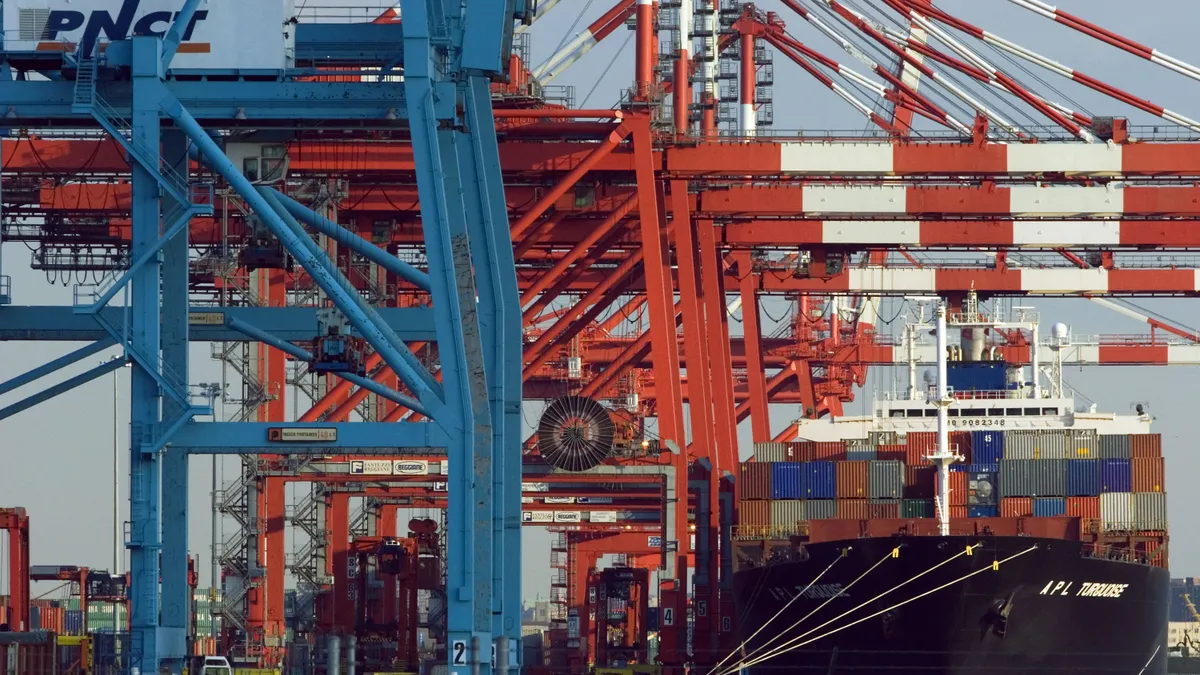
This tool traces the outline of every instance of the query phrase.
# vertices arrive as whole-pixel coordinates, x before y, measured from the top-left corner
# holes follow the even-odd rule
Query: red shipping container
[[[872,500],[869,506],[870,519],[892,519],[900,517],[900,500]]]
[[[742,536],[764,536],[768,533],[770,526],[770,501],[749,501],[743,500],[739,502],[738,515],[738,533]]]
[[[807,462],[814,461],[816,443],[809,441],[796,441],[788,443],[788,461]]]
[[[846,459],[846,445],[844,441],[838,441],[836,442],[822,442],[814,443],[814,456],[812,461],[842,461]]]
[[[1069,517],[1090,518],[1096,519],[1100,518],[1100,502],[1099,497],[1068,497],[1066,500],[1066,511],[1065,515]]]
[[[772,483],[771,479],[772,473],[772,464],[765,462],[747,462],[741,464],[739,479],[739,497],[744,500],[763,500],[771,498]]]
[[[952,450],[955,450],[964,458],[962,463],[967,464],[971,464],[972,450],[972,436],[971,432],[965,431],[958,431],[956,432],[949,432],[949,442]]]
[[[1161,438],[1161,434],[1130,434],[1131,452],[1132,458],[1162,458]]]
[[[913,433],[909,433],[909,442],[906,447],[905,463],[909,466],[930,466],[927,456],[933,452],[936,446],[926,444],[922,442],[916,442],[912,439]]]
[[[907,455],[907,446],[895,444],[886,444],[878,446],[877,455],[877,459],[881,461],[898,461],[905,462]]]
[[[836,502],[836,517],[840,519],[861,520],[865,520],[871,518],[870,505],[867,499],[838,499]]]
[[[1132,474],[1132,489],[1134,493],[1145,492],[1163,492],[1165,488],[1165,472],[1164,459],[1160,457],[1136,457],[1131,460]]]
[[[1001,499],[1000,510],[1001,517],[1010,518],[1033,517],[1033,498],[1021,498],[1005,498]]]
[[[950,505],[953,506],[966,505],[968,494],[968,474],[965,472],[949,471]],[[935,481],[937,475],[935,470]]]
[[[863,499],[869,497],[869,469],[870,463],[866,461],[839,461],[835,469],[836,477],[836,498],[841,499]]]
[[[952,505],[950,508],[950,519],[966,519],[968,516],[968,508],[964,505]]]
[[[930,499],[934,497],[936,475],[933,466],[905,466],[905,482],[903,498],[908,499]]]

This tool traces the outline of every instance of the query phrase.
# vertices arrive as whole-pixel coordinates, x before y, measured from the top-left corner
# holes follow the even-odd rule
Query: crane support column
[[[158,640],[159,618],[160,486],[161,454],[154,451],[154,435],[161,421],[159,383],[150,369],[156,365],[161,347],[162,304],[161,297],[161,264],[155,256],[132,273],[130,349],[143,357],[135,360],[131,373],[130,490],[130,582],[132,666],[147,674],[158,673],[160,650]],[[158,38],[133,38],[132,43],[132,138],[146,156],[132,166],[132,212],[131,257],[136,260],[156,243],[160,235],[159,179],[150,171],[160,163],[160,116],[156,94],[161,74],[160,50]]]

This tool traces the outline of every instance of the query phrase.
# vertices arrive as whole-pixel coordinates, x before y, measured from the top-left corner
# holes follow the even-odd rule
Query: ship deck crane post
[[[532,3],[521,0],[443,4],[403,0],[404,23],[385,27],[393,37],[387,66],[404,65],[404,83],[311,81],[296,77],[283,46],[260,61],[234,65],[260,68],[260,77],[185,80],[167,75],[201,71],[174,59],[201,2],[182,0],[166,35],[117,35],[106,45],[84,39],[75,51],[3,53],[18,70],[48,73],[47,81],[29,81],[5,67],[0,96],[9,104],[4,127],[35,129],[53,125],[104,130],[121,145],[133,166],[131,265],[113,284],[76,288],[74,313],[94,320],[103,333],[100,341],[4,384],[5,391],[29,383],[116,342],[124,356],[5,408],[0,417],[12,415],[131,362],[131,484],[130,539],[133,666],[146,673],[181,670],[188,654],[187,457],[191,454],[240,453],[307,454],[341,446],[388,449],[407,447],[447,448],[451,466],[449,616],[452,646],[451,673],[490,673],[489,641],[501,638],[500,650],[518,657],[520,540],[518,440],[520,411],[519,309],[487,82],[507,67],[514,21],[532,16]],[[213,184],[191,180],[188,156],[193,153],[240,196],[414,395],[409,406],[431,412],[432,422],[371,425],[262,424],[196,421],[213,414],[214,387],[194,388],[188,377],[188,224],[195,217],[213,214]],[[270,125],[283,120],[408,126],[415,156],[429,274],[423,276],[433,309],[412,311],[413,337],[438,343],[444,382],[438,383],[402,342],[400,336],[354,293],[341,273],[269,191],[256,188],[210,136],[209,130]],[[131,297],[128,330],[105,319],[108,302],[125,289]],[[54,331],[52,308],[22,308],[32,317],[26,339]],[[379,26],[331,26],[354,45],[354,33]],[[445,180],[463,188],[466,199],[447,200]],[[267,336],[279,326],[257,326]]]

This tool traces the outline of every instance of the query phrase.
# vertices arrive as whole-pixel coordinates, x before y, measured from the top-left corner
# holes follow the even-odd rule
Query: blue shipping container
[[[832,462],[807,462],[803,482],[803,486],[805,490],[805,499],[833,499],[836,495],[836,464]]]
[[[30,621],[30,630],[36,631],[41,629],[40,618],[40,608],[36,606],[29,607]]]
[[[1064,498],[1037,498],[1033,500],[1033,515],[1036,517],[1053,517],[1064,516],[1066,512],[1066,503]]]
[[[1004,457],[1004,433],[997,431],[972,431],[971,455],[974,462],[982,464],[998,464]]]
[[[1100,469],[1102,460],[1080,459],[1067,460],[1067,496],[1098,496],[1101,490]]]
[[[981,505],[974,506],[968,506],[968,518],[991,518],[999,516],[999,505],[993,505],[987,506]]]
[[[1101,492],[1107,493],[1112,492],[1132,492],[1132,480],[1131,459],[1101,459],[1100,464],[1100,470]]]
[[[64,614],[64,634],[75,636],[83,634],[83,616],[81,610],[66,610]]]
[[[873,447],[869,448],[848,448],[846,453],[848,461],[871,461],[877,459],[877,449]]]
[[[772,466],[772,484],[771,491],[772,499],[804,499],[804,463],[798,462],[774,462]]]

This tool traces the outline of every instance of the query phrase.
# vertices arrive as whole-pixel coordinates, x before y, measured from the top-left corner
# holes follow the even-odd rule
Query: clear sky
[[[105,377],[0,423],[0,506],[25,506],[33,516],[32,559],[35,564],[68,564],[111,567],[113,380]],[[1192,424],[1197,392],[1192,367],[1165,368],[1089,368],[1066,373],[1068,381],[1106,410],[1126,412],[1133,401],[1149,402],[1167,454],[1173,576],[1200,575],[1200,533],[1189,515],[1200,503],[1191,486],[1200,465],[1190,446],[1197,433]],[[1107,82],[1194,118],[1200,117],[1200,84],[1042,19],[1003,0],[947,0],[939,3],[944,9]],[[1190,0],[1150,0],[1137,4],[1116,0],[1060,0],[1059,6],[1186,61],[1200,62],[1194,28],[1200,18],[1200,5]],[[863,118],[796,67],[776,57],[775,128],[859,130],[865,128]],[[632,80],[633,49],[626,30],[619,30],[560,77],[556,84],[574,84],[580,104],[609,108]],[[614,0],[565,0],[532,30],[533,63],[542,62],[558,45],[612,6]],[[12,276],[14,303],[33,305],[70,305],[72,288],[29,270],[30,251],[17,242],[2,248],[3,273]],[[1143,325],[1082,300],[1036,300],[1045,322],[1064,321],[1078,333],[1142,333]],[[192,552],[201,555],[201,585],[209,584],[211,463],[207,458],[192,460],[190,538]],[[6,343],[0,346],[0,379],[6,379],[73,349],[71,345],[47,343]],[[1098,115],[1129,116],[1139,124],[1156,120],[1060,78],[1038,72],[1084,111]],[[548,596],[548,534],[526,530],[525,598]],[[840,62],[860,66],[775,0],[765,0],[759,7],[779,12],[794,36]],[[121,520],[127,519],[127,373],[121,372]],[[1142,301],[1143,305],[1187,323],[1197,324],[1197,299]],[[193,345],[191,382],[218,381],[222,371],[210,358],[209,345]],[[798,414],[794,407],[776,406],[772,425],[779,430]],[[381,0],[313,0],[309,5],[377,6]],[[63,372],[47,384],[71,376],[109,357],[105,353]],[[237,460],[225,458],[218,467],[227,479],[236,475]],[[887,386],[893,374],[876,369],[870,386]],[[859,413],[872,392],[866,390],[850,411]],[[0,404],[9,404],[33,389],[0,397]],[[748,429],[741,429],[742,455],[749,454]],[[538,406],[528,406],[526,422],[535,422]],[[889,303],[880,314],[889,319],[898,307]]]

